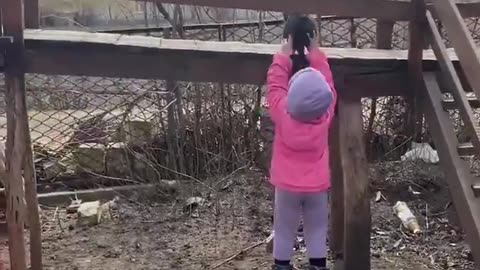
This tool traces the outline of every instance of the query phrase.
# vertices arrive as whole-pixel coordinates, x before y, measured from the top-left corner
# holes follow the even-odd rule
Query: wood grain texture
[[[176,40],[167,40],[151,37],[129,36],[113,34],[44,30],[26,30],[26,72],[56,75],[68,75],[154,79],[162,79],[171,78],[178,81],[208,81],[251,84],[264,84],[265,74],[274,53],[279,49],[278,45],[248,44],[237,42],[211,42]],[[406,71],[408,55],[407,51],[397,50],[322,48],[328,56],[334,73],[342,72],[349,75],[372,78],[376,74],[380,77],[390,76],[394,73]],[[427,70],[437,69],[435,56],[431,50],[424,50],[423,66]],[[449,57],[454,61],[458,60],[453,50],[448,50]],[[404,84],[400,81],[387,83],[393,87]],[[242,70],[242,72],[232,72],[236,70]]]
[[[343,97],[339,99],[338,108],[339,133],[340,149],[340,154],[342,169],[342,174],[344,181],[344,236],[344,265],[345,269],[358,270],[370,270],[370,243],[371,225],[370,202],[368,171],[368,167],[365,149],[365,142],[363,136],[363,127],[362,106],[360,98],[347,98]]]
[[[33,163],[30,134],[25,94],[24,53],[25,48],[23,35],[24,23],[23,0],[9,0],[4,3],[4,9],[9,11],[3,13],[3,26],[5,35],[13,37],[13,44],[6,51],[5,81],[6,85],[7,121],[7,147],[6,151],[7,191],[7,217],[8,223],[11,266],[12,270],[21,270],[26,269],[24,235],[25,217],[28,217],[28,225],[30,229],[30,270],[42,270],[41,241],[41,228],[38,210],[35,170]],[[22,173],[25,177],[23,180]]]
[[[459,156],[457,147],[458,145],[453,125],[450,120],[449,113],[443,109],[441,100],[442,96],[434,73],[426,73],[424,76],[424,90],[421,91],[424,95],[422,106],[424,109],[430,132],[440,157],[441,164],[446,176],[453,201],[455,205],[456,209],[462,209],[458,214],[463,228],[467,235],[466,239],[470,246],[476,264],[480,266],[480,202],[472,190],[472,185],[479,179],[470,174],[470,169],[464,161]]]
[[[376,26],[376,48],[379,49],[391,49],[392,47],[392,38],[393,30],[395,22],[390,20],[378,20]]]
[[[363,0],[324,0],[320,3],[316,0],[279,1],[275,0],[264,0],[260,1],[254,0],[137,0],[139,1],[158,2],[165,3],[204,6],[223,8],[232,8],[258,10],[275,11],[287,13],[296,12],[308,14],[324,14],[350,17],[383,19],[395,21],[407,21],[411,18],[410,1]],[[456,2],[459,9],[464,17],[474,17],[480,15],[480,3],[476,0],[473,1],[461,0]]]
[[[480,59],[476,45],[469,31],[466,26],[456,5],[450,0],[437,0],[435,2],[434,9],[437,15],[441,20],[443,25],[447,32],[449,39],[452,43],[466,77],[472,88],[475,92],[477,96],[480,96],[480,76],[478,76],[478,72],[480,69]]]
[[[338,107],[336,110],[336,115],[333,120],[330,130],[329,137],[329,146],[331,178],[330,207],[330,227],[329,246],[334,260],[338,261],[343,259],[344,225],[344,217],[345,213],[344,202],[344,181],[342,169],[342,161],[340,157],[340,139],[339,120],[337,112]],[[336,85],[337,92],[344,87],[341,80],[337,80]]]
[[[24,0],[25,26],[26,28],[35,29],[39,28],[40,26],[40,17],[39,19],[40,14],[39,7],[39,0]]]
[[[21,11],[21,1],[8,0],[3,2],[2,7],[3,11],[8,10],[10,12],[2,12],[3,16],[3,25],[5,34],[13,37],[14,43],[9,48],[5,59],[8,64],[5,69],[6,101],[7,127],[6,160],[6,198],[7,206],[6,213],[8,226],[10,262],[10,268],[13,270],[26,270],[26,255],[24,239],[25,212],[26,210],[24,202],[24,185],[22,177],[23,158],[24,150],[24,142],[22,142],[22,125],[18,125],[17,116],[16,93],[22,90],[23,76],[21,64],[20,60],[23,52],[23,39],[22,35],[23,27],[23,16],[18,17],[18,12]]]
[[[430,38],[433,49],[439,62],[443,81],[446,87],[453,96],[456,103],[454,103],[459,110],[462,117],[463,122],[468,130],[469,130],[472,141],[477,150],[480,150],[480,127],[477,121],[471,106],[471,104],[478,105],[478,102],[473,101],[472,98],[467,98],[465,91],[453,65],[448,56],[443,40],[437,27],[434,19],[430,12],[427,12],[427,19],[430,30]],[[443,103],[444,106],[453,103],[444,100]],[[477,101],[479,99],[473,99]]]
[[[177,80],[208,81],[218,81],[259,84],[265,80],[265,72],[274,53],[279,49],[279,45],[255,44],[247,44],[239,42],[216,42],[185,40],[167,40],[153,37],[131,36],[112,34],[48,30],[25,30],[26,44],[26,71],[33,73],[96,76],[105,76],[139,78],[165,78],[172,75]],[[409,52],[402,50],[355,49],[341,48],[322,48],[327,55],[332,66],[354,66],[359,70],[366,67],[378,69],[383,68],[393,69],[405,67]],[[428,69],[436,68],[435,55],[431,50],[424,50],[424,67]],[[458,61],[457,57],[452,49],[447,51],[452,61]],[[243,72],[230,72],[232,65]],[[0,66],[4,59],[0,55]]]

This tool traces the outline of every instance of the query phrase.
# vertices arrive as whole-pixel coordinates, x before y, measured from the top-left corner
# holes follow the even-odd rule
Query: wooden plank
[[[449,0],[437,0],[434,7],[437,14],[442,21],[443,26],[446,28],[448,36],[454,47],[457,55],[460,60],[460,64],[473,90],[475,91],[476,95],[480,97],[480,76],[478,76],[478,72],[480,69],[480,58],[474,41],[464,22],[456,5]]]
[[[88,50],[111,50],[128,49],[135,52],[151,52],[157,50],[171,50],[176,52],[191,51],[225,53],[232,53],[237,52],[243,54],[265,55],[271,57],[279,48],[279,44],[261,44],[237,42],[228,42],[185,40],[165,39],[153,37],[121,35],[119,34],[97,33],[74,31],[46,30],[25,30],[26,45],[28,49],[47,49],[47,46],[59,48],[77,48],[81,52]],[[322,48],[329,56],[333,60],[347,59],[351,60],[360,61],[366,60],[371,61],[379,61],[380,65],[383,61],[403,60],[407,60],[407,51],[403,50],[398,50],[392,51],[372,49],[338,48]],[[434,60],[433,53],[427,54],[426,60]]]
[[[480,15],[480,1],[476,0],[471,1],[467,0],[457,0],[456,3],[461,15],[465,18],[472,17],[479,17]]]
[[[183,26],[184,31],[193,30],[215,30],[221,28],[239,28],[258,27],[262,24],[266,26],[279,26],[284,24],[284,20],[273,19],[275,20],[254,21],[248,20],[237,20],[234,22],[210,23],[198,24],[188,24]],[[174,27],[170,26],[161,26],[159,27],[136,27],[120,28],[102,29],[96,30],[96,32],[103,33],[130,34],[136,34],[156,32],[162,32],[165,30],[172,31]],[[329,16],[325,18],[329,19],[333,16]]]
[[[136,0],[139,1],[158,2],[165,3],[191,5],[216,7],[219,8],[232,8],[271,11],[276,11],[286,13],[299,12],[297,13],[335,15],[347,17],[372,18],[383,19],[395,21],[407,21],[411,18],[410,1],[363,0],[357,0],[353,1],[347,0],[325,0],[319,5],[317,0],[280,1],[272,0],[264,0],[260,1],[252,0]],[[459,0],[457,5],[464,17],[475,17],[480,15],[480,5],[477,0],[473,1]]]
[[[340,154],[344,184],[344,207],[345,211],[344,222],[344,265],[345,269],[366,270],[370,270],[370,240],[371,224],[368,167],[365,150],[365,142],[363,136],[363,126],[362,107],[361,100],[356,98],[349,98],[341,97],[338,103],[339,136],[340,146]]]
[[[347,0],[323,0],[320,5],[318,0],[307,0],[287,1],[265,0],[260,1],[254,0],[145,0],[149,2],[156,2],[176,4],[204,6],[223,8],[232,8],[271,11],[284,12],[289,14],[294,13],[319,14],[352,17],[379,18],[401,20],[408,20],[410,16],[409,11],[408,3],[397,1],[371,0],[357,0],[353,1]]]
[[[264,81],[265,71],[269,64],[272,56],[278,49],[278,45],[254,44],[248,44],[237,42],[210,42],[178,40],[164,40],[159,38],[65,31],[39,30],[26,30],[27,61],[26,66],[28,72],[35,73],[66,75],[107,76],[139,78],[166,78],[168,74],[178,80],[207,81],[211,80],[218,81],[259,84]],[[407,63],[407,51],[395,50],[322,48],[328,56],[332,67],[339,66],[373,67],[400,68]],[[424,54],[424,68],[435,68],[435,57],[432,51],[426,50]],[[233,62],[243,73],[234,72],[231,68]],[[455,61],[456,55],[449,49],[450,58]],[[92,61],[97,65],[91,65]]]
[[[21,63],[23,48],[23,22],[22,1],[7,0],[3,2],[2,11],[8,10],[8,12],[2,12],[3,20],[4,33],[14,38],[13,43],[6,54],[6,61],[11,64],[5,67],[6,103],[7,125],[6,160],[6,179],[5,183],[6,191],[6,215],[8,226],[8,239],[10,258],[10,268],[13,270],[26,270],[26,255],[24,239],[25,213],[26,210],[24,202],[25,195],[22,174],[23,154],[25,150],[25,145],[22,140],[23,134],[28,131],[23,130],[23,126],[17,122],[17,113],[21,114],[23,110],[18,110],[16,105],[17,97],[17,93],[21,92],[24,87],[24,76]],[[21,102],[18,107],[21,107]]]
[[[475,179],[478,180],[472,185],[472,189],[474,193],[474,196],[478,198],[479,196],[480,198],[480,181],[479,179]]]
[[[384,96],[388,93],[389,96],[405,96],[410,94],[410,86],[408,82],[408,76],[407,72],[402,70],[402,71],[375,72],[368,74],[345,74],[343,80],[344,88],[338,89],[339,93],[344,96],[360,98],[365,97],[379,97]],[[340,77],[341,72],[335,72],[334,68],[334,78]],[[346,89],[357,89],[353,92]]]
[[[28,217],[28,224],[30,231],[30,270],[42,270],[41,239],[41,227],[38,209],[35,170],[33,160],[26,102],[24,64],[24,50],[25,50],[23,33],[24,27],[24,13],[22,0],[7,0],[5,10],[9,12],[3,12],[3,24],[5,35],[13,37],[13,45],[7,50],[6,57],[8,64],[5,68],[5,76],[7,108],[7,162],[6,166],[8,179],[7,184],[7,218],[9,229],[9,238],[11,265],[12,270],[22,270],[26,268],[24,238],[23,232],[25,223],[24,217]]]
[[[472,143],[460,143],[458,146],[458,154],[461,156],[474,156],[472,155],[478,154],[475,149]]]
[[[425,13],[426,9],[424,0],[412,0],[412,7],[414,16],[409,23],[409,41],[408,64],[409,81],[412,89],[416,89],[418,84],[422,83],[423,63],[423,50],[425,42],[423,33],[426,29]],[[412,91],[413,95],[408,97],[409,106],[405,116],[407,120],[407,128],[406,132],[407,136],[413,138],[413,141],[416,142],[421,139],[423,116],[419,110],[418,91]]]
[[[332,253],[332,256],[335,262],[335,269],[339,269],[342,268],[343,260],[344,224],[345,226],[344,217],[345,213],[344,204],[344,179],[342,173],[342,165],[340,155],[339,126],[338,117],[336,116],[333,121],[330,130],[329,139],[330,166],[332,183],[330,195],[331,196],[330,203],[330,217],[331,226],[329,240],[329,247]],[[337,84],[335,88],[340,89],[344,86]]]
[[[392,47],[392,38],[393,30],[395,22],[390,20],[379,20],[377,21],[376,30],[376,48],[379,49],[391,49]]]
[[[82,190],[74,191],[67,191],[57,192],[38,194],[38,200],[41,205],[46,206],[59,206],[69,204],[71,200],[76,198],[80,199],[84,201],[89,201],[102,200],[102,201],[114,199],[116,196],[125,197],[129,198],[132,195],[136,193],[142,193],[158,189],[164,189],[166,184],[145,184],[143,185],[128,185],[122,186],[93,189]]]
[[[39,0],[24,0],[25,21],[25,27],[28,28],[32,29],[36,29],[40,27],[40,22],[39,15],[40,17],[39,6]]]
[[[448,182],[451,195],[456,209],[463,209],[457,212],[463,228],[467,235],[466,239],[470,246],[474,258],[477,265],[480,265],[480,201],[474,195],[472,191],[472,185],[474,182],[474,178],[466,164],[459,156],[457,152],[457,141],[453,125],[450,120],[448,112],[443,110],[441,100],[441,93],[434,74],[427,72],[424,76],[425,83],[423,87],[422,93],[424,93],[423,106],[430,131],[432,137],[440,157],[440,161]]]
[[[153,37],[120,35],[118,34],[94,33],[75,31],[45,30],[25,30],[25,36],[27,49],[32,50],[47,50],[48,48],[57,49],[62,48],[71,49],[76,48],[80,54],[88,50],[112,51],[125,50],[132,52],[142,53],[155,52],[159,50],[166,50],[179,53],[193,51],[199,52],[232,53],[237,53],[241,56],[247,54],[270,57],[279,49],[279,45],[271,44],[251,44],[240,42],[227,42],[184,40],[164,39]],[[339,61],[346,62],[350,61],[354,64],[362,64],[375,65],[379,64],[389,65],[393,62],[398,61],[406,61],[408,57],[408,51],[404,50],[389,50],[367,49],[343,48],[322,48],[333,62],[333,64],[338,64]],[[424,50],[424,61],[428,61],[432,62],[436,59],[434,53],[430,50]],[[449,49],[448,52],[453,61],[458,61],[453,49]]]

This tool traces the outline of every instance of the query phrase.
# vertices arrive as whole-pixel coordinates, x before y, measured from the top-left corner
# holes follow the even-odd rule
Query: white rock
[[[100,201],[94,201],[92,202],[86,202],[81,204],[77,210],[78,218],[77,222],[81,226],[87,225],[90,226],[99,224],[101,220],[102,213]]]

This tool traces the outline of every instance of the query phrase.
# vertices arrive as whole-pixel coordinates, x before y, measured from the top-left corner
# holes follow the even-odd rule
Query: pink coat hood
[[[317,69],[324,75],[333,95],[333,101],[325,115],[313,123],[302,123],[292,119],[286,110],[286,102],[289,81],[292,65],[290,58],[286,55],[276,54],[269,69],[267,77],[267,101],[271,117],[275,125],[275,133],[270,173],[270,180],[273,185],[289,191],[300,192],[315,192],[327,190],[330,186],[330,180],[328,139],[329,129],[334,113],[337,96],[334,86],[332,73],[325,55],[319,48],[311,51],[308,55],[311,67]]]

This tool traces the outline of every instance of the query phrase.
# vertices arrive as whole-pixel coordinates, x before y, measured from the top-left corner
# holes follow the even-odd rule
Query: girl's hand
[[[289,36],[288,39],[283,41],[281,46],[279,54],[280,53],[289,56],[293,54],[293,40],[291,36]]]

